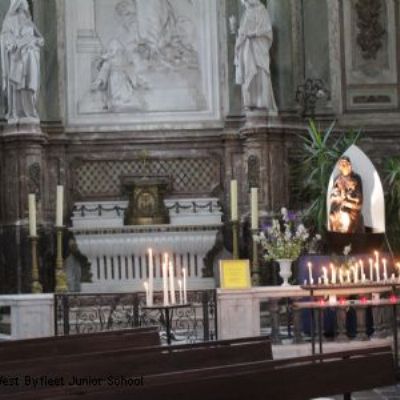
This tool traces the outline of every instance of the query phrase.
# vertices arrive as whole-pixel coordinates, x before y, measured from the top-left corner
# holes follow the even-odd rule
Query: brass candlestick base
[[[64,269],[62,251],[62,243],[63,231],[63,227],[56,227],[57,235],[57,243],[56,266],[56,284],[55,291],[58,293],[67,292],[68,290],[67,277]]]
[[[252,232],[252,269],[251,273],[252,277],[252,283],[255,287],[260,285],[260,275],[258,257],[258,243],[255,239],[259,232],[258,229],[252,229],[251,234]]]
[[[239,231],[239,222],[237,221],[231,221],[232,229],[233,249],[233,259],[239,259],[239,247],[238,243]]]
[[[32,269],[32,284],[31,289],[33,294],[38,294],[43,293],[43,288],[39,280],[39,269],[37,255],[37,249],[38,237],[36,236],[30,236],[31,244]]]

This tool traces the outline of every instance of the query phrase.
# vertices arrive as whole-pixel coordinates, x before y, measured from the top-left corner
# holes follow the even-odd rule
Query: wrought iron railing
[[[159,309],[145,309],[145,293],[141,292],[133,293],[110,293],[88,294],[83,293],[61,294],[55,294],[55,329],[56,335],[67,335],[123,329],[128,328],[159,325],[161,334],[165,337],[165,316]],[[217,336],[216,295],[215,290],[205,290],[201,291],[188,291],[188,302],[190,306],[174,310],[172,317],[172,332],[176,342],[192,342],[216,340]],[[162,293],[157,291],[154,295],[154,303],[162,304]]]

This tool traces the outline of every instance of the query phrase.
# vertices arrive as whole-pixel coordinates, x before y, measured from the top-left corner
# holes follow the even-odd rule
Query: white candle
[[[379,264],[377,263],[375,263],[376,275],[376,281],[379,282],[380,282],[380,277]]]
[[[148,249],[149,265],[149,305],[152,306],[153,304],[154,283],[154,273],[153,256],[153,252],[151,248]]]
[[[32,238],[37,236],[36,215],[36,198],[35,194],[29,194],[28,196],[28,200],[29,220],[29,234]]]
[[[395,275],[396,274],[392,273],[391,278],[392,281],[395,281]]]
[[[358,283],[358,264],[357,264],[352,268],[353,272],[354,278],[354,283]]]
[[[373,262],[372,258],[369,258],[370,274],[369,278],[371,282],[374,280],[373,277]]]
[[[375,257],[375,263],[378,264],[379,267],[379,253],[378,251],[374,251]]]
[[[361,278],[362,282],[365,282],[365,274],[364,265],[362,260],[359,261],[361,273]]]
[[[169,305],[168,292],[168,275],[167,268],[168,268],[166,263],[163,263],[162,268],[163,287],[163,302],[164,306],[168,306]]]
[[[174,271],[174,267],[172,262],[170,262],[169,265],[169,276],[170,294],[171,304],[176,304],[175,286],[174,279],[175,281]]]
[[[351,283],[351,279],[350,270],[347,270],[347,282],[350,283]]]
[[[231,183],[230,189],[231,197],[231,221],[238,221],[238,184],[236,180],[232,180]]]
[[[64,195],[64,187],[60,185],[57,186],[56,205],[56,227],[62,227],[63,225],[63,215]]]
[[[182,304],[183,304],[183,297],[182,284],[182,280],[178,280],[179,296],[179,303]]]
[[[335,266],[331,263],[330,266],[331,270],[331,274],[332,284],[336,284],[337,282],[337,274]]]
[[[387,281],[388,280],[387,265],[387,261],[384,257],[382,260],[383,264],[383,269],[384,281]]]
[[[340,268],[339,273],[339,280],[342,285],[344,282],[343,274],[343,270],[344,269]]]
[[[146,306],[150,306],[149,301],[149,286],[147,280],[145,283],[144,281],[144,285],[146,296]]]
[[[327,285],[329,284],[328,273],[327,268],[324,266],[322,267],[323,275],[324,284]]]
[[[184,268],[182,269],[183,279],[183,298],[184,304],[187,304],[187,283],[186,268]]]
[[[312,284],[313,286],[314,282],[312,275],[312,263],[310,262],[307,263],[309,275],[309,282],[311,286]]]
[[[318,279],[318,285],[321,285],[322,283],[322,279],[320,276]]]
[[[258,230],[259,221],[258,210],[258,188],[251,188],[251,229],[254,230]]]

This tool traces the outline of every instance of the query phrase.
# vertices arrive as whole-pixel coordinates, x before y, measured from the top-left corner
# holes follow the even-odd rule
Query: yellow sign
[[[220,274],[221,288],[226,289],[246,289],[251,287],[250,273],[250,269],[249,260],[220,260]]]

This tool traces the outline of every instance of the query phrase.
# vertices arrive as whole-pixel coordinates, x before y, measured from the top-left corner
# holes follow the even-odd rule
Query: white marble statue
[[[7,119],[9,124],[14,124],[20,122],[33,123],[39,121],[36,104],[40,83],[40,49],[44,44],[44,40],[32,20],[27,0],[11,0],[10,7],[6,15],[4,20],[0,38],[0,44],[2,75],[2,91],[7,100]]]
[[[276,112],[277,108],[272,88],[270,72],[270,60],[269,53],[273,40],[273,36],[272,27],[268,11],[264,5],[258,0],[241,0],[246,9],[241,21],[236,42],[235,53],[236,77],[236,83],[242,85],[242,89],[244,106],[246,110],[263,109],[270,111]]]

